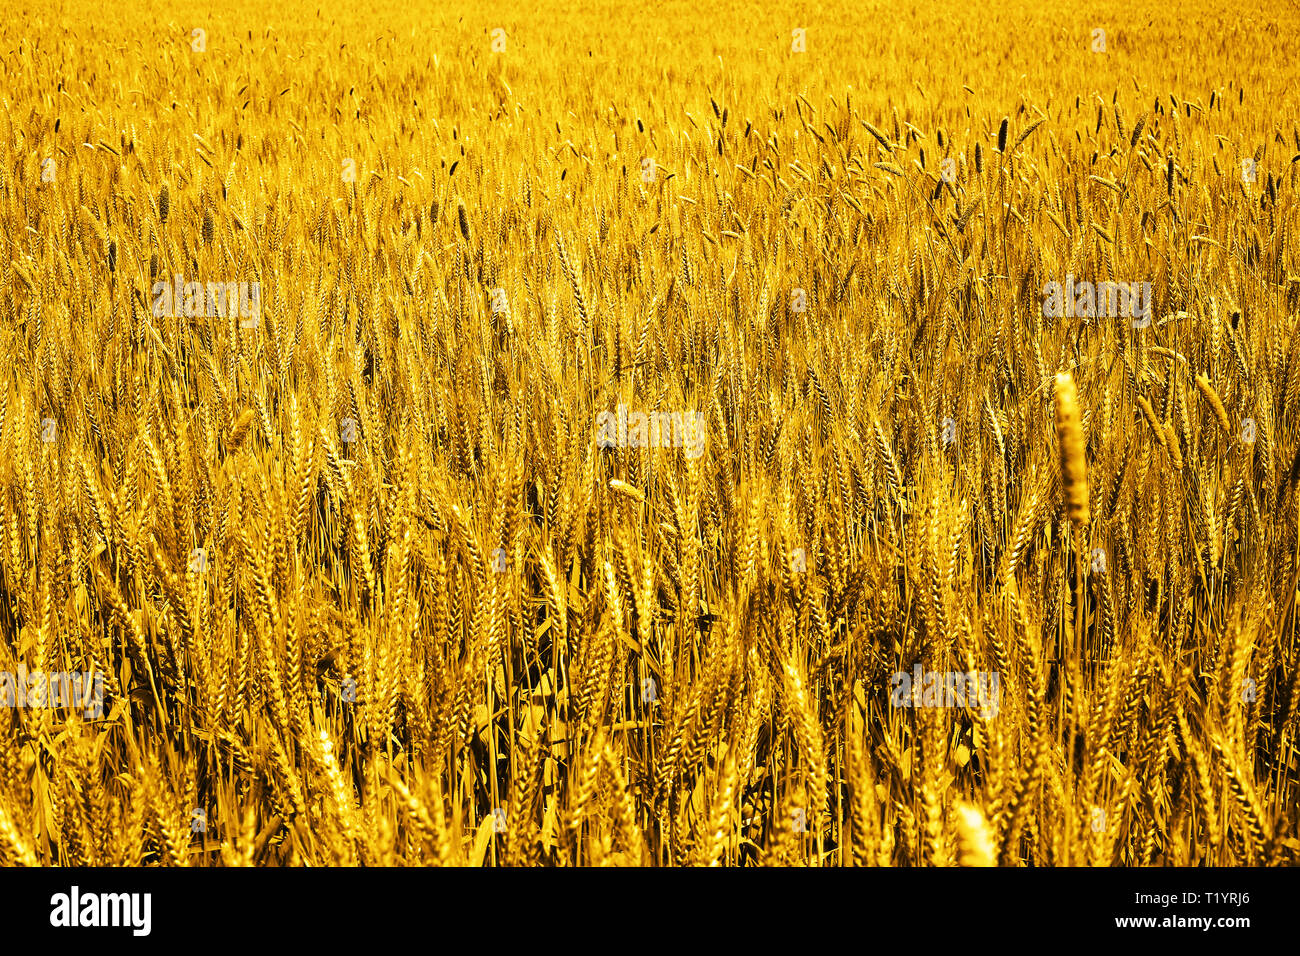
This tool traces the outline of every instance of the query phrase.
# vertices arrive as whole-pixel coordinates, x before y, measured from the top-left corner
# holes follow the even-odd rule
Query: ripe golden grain
[[[644,493],[626,482],[619,479],[611,479],[609,483],[609,487],[618,494],[624,497],[638,502],[639,503],[644,503],[645,499]]]
[[[1218,394],[1205,373],[1199,373],[1196,378],[1196,384],[1202,395],[1210,406],[1216,420],[1225,434],[1232,435],[1232,426],[1226,410]]]
[[[1243,61],[1231,38],[1189,36],[1186,9],[1143,3],[1106,14],[1139,55],[1092,59],[1101,74],[1006,69],[1026,49],[1061,64],[1087,54],[1060,26],[1081,12],[994,3],[972,20],[930,1],[892,8],[887,82],[849,88],[856,38],[880,38],[879,10],[843,3],[823,15],[815,54],[774,61],[768,38],[788,31],[787,12],[753,8],[501,11],[524,34],[495,52],[474,9],[332,8],[324,22],[301,0],[273,0],[265,14],[293,29],[291,57],[244,56],[273,35],[246,10],[175,7],[176,23],[206,22],[213,46],[198,54],[133,1],[90,34],[23,17],[0,20],[2,50],[40,49],[6,74],[0,315],[0,672],[99,670],[111,708],[102,720],[50,708],[0,706],[0,865],[749,865],[1300,865],[1299,693],[1291,631],[1300,401],[1294,188],[1276,139],[1297,140],[1293,105],[1264,97],[1292,72],[1285,45],[1257,44],[1237,104],[1215,98]],[[1153,282],[1155,328],[1042,312],[1039,289],[1063,277]],[[900,690],[916,669],[1000,678],[998,702],[936,700],[933,683]],[[1157,50],[1185,46],[1210,108],[1171,98]],[[599,448],[598,414],[618,402],[644,418],[643,441]],[[208,295],[260,282],[256,319]],[[1253,10],[1261,35],[1294,33],[1283,11]],[[1254,186],[1228,164],[1239,152],[1260,164]],[[1228,408],[1257,417],[1227,442]],[[646,37],[663,37],[674,62],[647,55]],[[190,832],[192,810],[207,811],[208,835]],[[339,181],[345,156],[365,179]],[[509,288],[508,323],[492,309]]]
[[[1055,378],[1055,413],[1056,433],[1064,496],[1070,519],[1077,529],[1085,530],[1090,520],[1088,481],[1084,442],[1080,423],[1076,389],[1073,377],[1069,372],[1059,372]]]

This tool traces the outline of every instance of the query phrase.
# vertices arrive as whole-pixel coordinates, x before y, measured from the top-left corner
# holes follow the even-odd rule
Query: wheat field
[[[1293,865],[1300,861],[1300,538],[1300,264],[1297,260],[1300,14],[1160,4],[888,4],[607,3],[547,10],[514,3],[327,7],[296,1],[92,6],[10,3],[0,30],[0,316],[0,862],[11,865],[643,865],[982,866]]]

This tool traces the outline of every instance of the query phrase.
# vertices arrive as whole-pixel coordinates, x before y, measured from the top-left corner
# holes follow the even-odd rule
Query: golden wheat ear
[[[1055,378],[1055,423],[1064,497],[1070,521],[1079,530],[1086,530],[1090,518],[1089,511],[1088,480],[1084,442],[1078,406],[1077,392],[1073,376],[1068,372],[1059,372]]]

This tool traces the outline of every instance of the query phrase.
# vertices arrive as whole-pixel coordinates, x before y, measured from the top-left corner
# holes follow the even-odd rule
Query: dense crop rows
[[[1022,5],[605,5],[562,13],[477,3],[378,12],[289,1],[100,15],[84,4],[15,8],[0,26],[0,571],[0,768],[0,862],[32,864],[1266,864],[1298,862],[1300,374],[1295,13],[1255,7],[1252,20],[1139,3],[1064,14]],[[103,716],[54,698],[57,674],[100,675]]]

